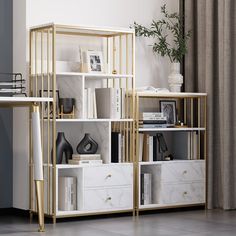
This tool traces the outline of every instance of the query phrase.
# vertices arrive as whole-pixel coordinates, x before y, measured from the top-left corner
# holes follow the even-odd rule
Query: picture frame
[[[94,51],[88,50],[86,54],[87,63],[87,67],[88,73],[103,73],[104,71],[104,67],[103,56],[102,51]]]
[[[170,126],[175,126],[176,122],[176,101],[172,100],[161,100],[160,103],[160,110],[167,119],[167,125]]]
[[[59,110],[59,98],[60,98],[59,94],[59,90],[56,90],[56,118],[58,118]],[[48,97],[48,90],[39,90],[39,93],[40,97]],[[48,103],[44,103],[44,110],[43,112],[44,116],[42,117],[46,118],[48,114]],[[50,102],[49,118],[53,118],[53,111],[52,102]],[[49,93],[49,97],[53,98],[53,90],[50,90]]]

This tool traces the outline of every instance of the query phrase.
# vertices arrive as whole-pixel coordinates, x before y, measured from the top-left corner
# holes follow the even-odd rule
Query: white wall
[[[129,27],[134,21],[148,26],[152,20],[160,17],[160,6],[166,3],[170,11],[178,11],[179,0],[85,0],[13,0],[13,58],[13,71],[22,72],[25,78],[27,78],[28,39],[28,28],[35,25],[52,22],[60,24],[83,25],[118,27]],[[13,156],[13,206],[17,208],[28,209],[28,159],[29,155],[28,142],[28,113],[21,109],[15,109],[14,114],[13,131],[14,129],[13,144],[14,153]],[[144,86],[151,85],[157,87],[167,87],[167,78],[169,71],[169,61],[153,55],[151,47],[147,46],[151,42],[142,38],[137,38],[136,43],[136,82],[137,86]]]
[[[38,25],[39,24],[52,22],[56,23],[78,25],[89,25],[119,27],[129,27],[134,21],[148,26],[152,20],[160,17],[160,7],[166,2],[169,11],[178,11],[179,0],[98,0],[32,0],[28,0],[28,26]],[[168,59],[164,59],[153,55],[151,47],[146,45],[151,44],[150,40],[146,40],[142,38],[137,38],[136,43],[136,82],[137,86],[151,85],[157,87],[167,87],[167,77],[169,73],[169,63]]]

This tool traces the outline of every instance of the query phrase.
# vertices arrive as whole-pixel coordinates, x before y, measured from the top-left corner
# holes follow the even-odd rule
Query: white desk
[[[47,102],[52,102],[53,100],[54,99],[50,98],[32,97],[0,97],[0,107],[32,107],[36,104]],[[43,225],[39,225],[39,231],[43,231],[44,229],[44,219],[43,221]],[[44,217],[44,213],[42,211],[42,214],[38,216],[42,218]],[[43,196],[36,196],[40,198],[38,199],[43,199]],[[40,220],[39,221],[40,223]]]

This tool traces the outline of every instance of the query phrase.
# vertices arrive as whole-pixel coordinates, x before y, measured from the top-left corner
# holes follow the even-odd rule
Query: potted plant
[[[163,19],[157,20],[158,21],[153,20],[149,28],[139,24],[135,22],[133,27],[135,28],[136,36],[141,36],[149,38],[153,38],[157,40],[152,45],[153,52],[159,54],[164,57],[165,55],[170,59],[171,65],[171,73],[168,77],[168,82],[170,87],[170,91],[175,92],[181,92],[181,86],[183,82],[183,77],[180,73],[180,63],[183,57],[187,52],[187,42],[191,35],[191,31],[184,32],[183,21],[179,13],[169,13],[166,9],[166,5],[161,6],[161,12],[163,15]]]

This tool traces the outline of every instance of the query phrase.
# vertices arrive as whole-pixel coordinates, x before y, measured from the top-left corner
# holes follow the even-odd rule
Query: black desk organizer
[[[25,84],[25,80],[23,78],[21,73],[0,73],[0,96],[23,96],[27,97]]]

